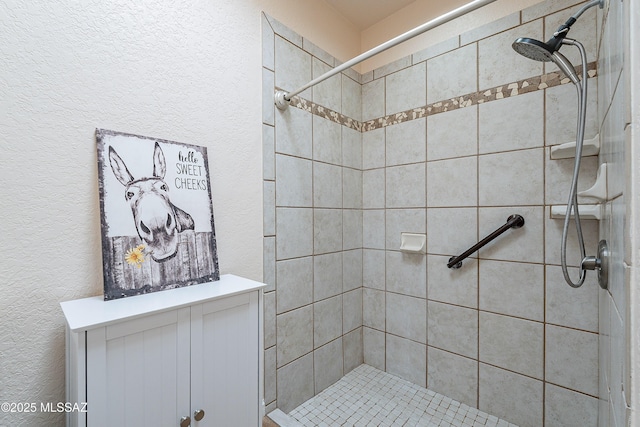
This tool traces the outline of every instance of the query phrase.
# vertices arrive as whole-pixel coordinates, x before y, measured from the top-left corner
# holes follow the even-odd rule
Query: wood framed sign
[[[108,300],[206,282],[219,280],[219,271],[206,147],[100,129],[96,129],[99,181],[104,288],[104,299]]]

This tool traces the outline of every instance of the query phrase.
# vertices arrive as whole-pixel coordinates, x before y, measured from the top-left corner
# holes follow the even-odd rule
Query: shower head
[[[586,10],[597,5],[602,9],[604,5],[604,0],[591,0],[584,5],[553,33],[553,35],[546,43],[530,38],[518,38],[512,45],[513,49],[520,54],[530,59],[543,62],[547,62],[552,61],[569,77],[574,84],[578,85],[579,80],[573,67],[566,57],[558,52],[563,44],[574,44],[575,41],[565,38],[571,27]]]
[[[552,62],[557,65],[560,69],[574,84],[579,85],[579,79],[574,67],[568,59],[554,48],[552,45],[530,38],[518,38],[512,45],[513,49],[518,53],[532,60],[544,62]]]
[[[513,42],[512,47],[516,52],[532,60],[543,62],[548,62],[552,60],[553,49],[545,43],[531,38],[519,38]]]

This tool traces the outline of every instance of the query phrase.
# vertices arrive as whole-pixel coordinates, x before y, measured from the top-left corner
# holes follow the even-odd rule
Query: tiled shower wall
[[[521,58],[510,47],[517,36],[545,39],[576,10],[576,2],[547,1],[360,76],[350,71],[302,93],[285,112],[273,108],[273,88],[295,89],[335,66],[333,58],[271,18],[263,18],[264,37],[265,281],[270,285],[265,295],[265,400],[268,412],[276,406],[287,412],[326,387],[362,361],[522,426],[596,425],[598,404],[598,289],[593,272],[580,290],[565,285],[558,261],[562,221],[550,218],[550,205],[565,204],[574,160],[550,160],[549,146],[575,140],[577,105],[575,87],[560,77],[553,66]],[[503,224],[515,212],[526,217],[523,229],[511,230],[467,260],[459,270],[446,269],[446,261]],[[596,11],[590,10],[571,30],[587,47],[592,76],[596,71]],[[427,255],[399,252],[400,232],[427,233]],[[597,79],[591,77],[587,139],[597,134]],[[583,158],[580,191],[594,183],[598,160],[596,156]],[[584,221],[588,252],[594,252],[598,242],[598,222]],[[571,235],[568,258],[573,267],[579,264],[577,244]],[[577,56],[566,54],[577,65]]]
[[[336,66],[333,58],[271,18],[263,17],[264,135],[265,281],[269,286],[265,292],[265,400],[268,412],[277,406],[287,412],[333,383],[363,362],[362,337],[362,133],[299,108],[290,107],[285,111],[273,110],[273,87],[296,88]],[[301,94],[305,98],[357,120],[361,117],[361,86],[358,73],[337,76]]]
[[[599,163],[607,163],[607,201],[605,205],[605,217],[600,226],[600,236],[608,242],[611,255],[608,291],[600,291],[599,307],[600,317],[600,333],[599,426],[621,427],[627,425],[627,406],[631,406],[628,360],[626,356],[631,349],[628,345],[626,332],[629,327],[629,295],[631,259],[630,254],[625,248],[631,248],[626,208],[630,193],[626,190],[627,177],[630,172],[628,159],[631,140],[631,120],[629,99],[626,95],[631,88],[629,82],[629,52],[625,50],[625,39],[629,38],[630,20],[629,1],[609,0],[598,14],[599,54],[598,68],[600,72],[598,92],[598,117],[602,146]]]

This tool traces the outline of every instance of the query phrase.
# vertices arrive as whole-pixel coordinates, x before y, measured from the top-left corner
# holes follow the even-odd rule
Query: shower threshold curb
[[[267,415],[268,417],[281,427],[304,427],[303,425],[292,417],[285,413],[279,409],[275,409]]]

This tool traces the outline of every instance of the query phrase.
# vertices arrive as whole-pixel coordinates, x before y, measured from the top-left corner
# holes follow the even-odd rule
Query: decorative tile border
[[[370,131],[416,119],[440,113],[515,96],[564,84],[570,83],[570,79],[557,71],[484,90],[441,101],[374,119],[365,122],[361,122],[298,96],[292,98],[290,105],[352,129],[362,132]],[[597,65],[595,61],[587,64],[587,73],[589,79],[597,76]],[[580,65],[576,70],[577,74],[581,76],[582,68]]]

